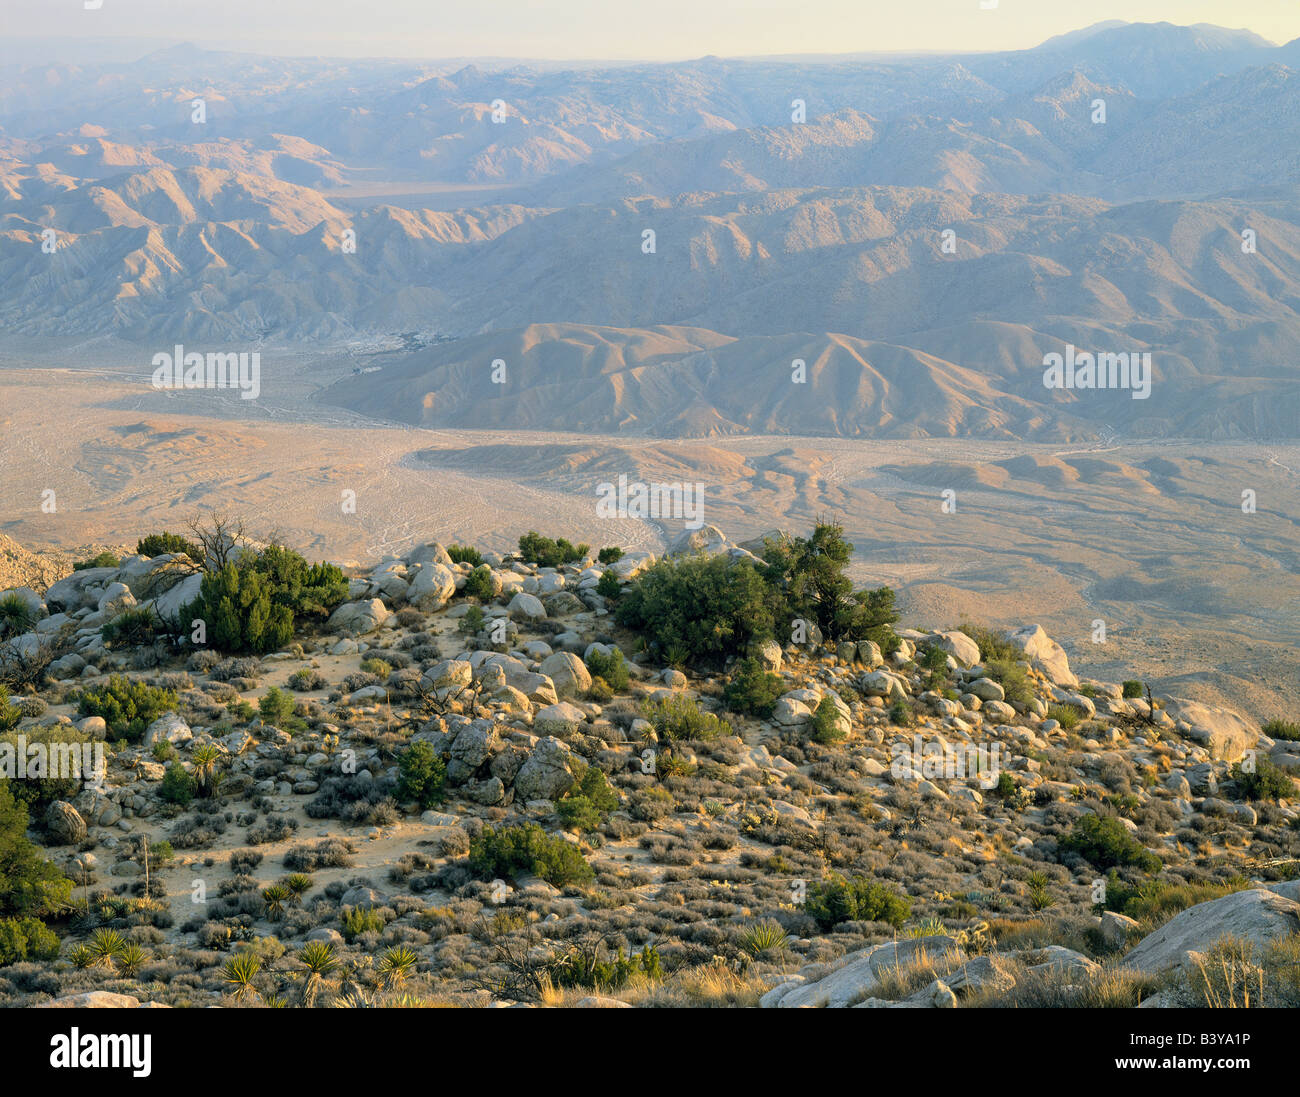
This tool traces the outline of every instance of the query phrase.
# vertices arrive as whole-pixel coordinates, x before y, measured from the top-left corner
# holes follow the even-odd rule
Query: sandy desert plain
[[[1157,690],[1236,708],[1260,719],[1282,716],[1300,686],[1300,536],[1300,446],[1115,438],[1090,444],[1045,445],[948,439],[869,441],[768,435],[683,440],[628,436],[421,429],[357,415],[320,399],[328,386],[353,375],[354,354],[264,353],[264,393],[250,402],[231,392],[158,392],[149,385],[148,352],[109,343],[50,345],[10,341],[0,355],[0,533],[26,548],[81,553],[93,547],[131,548],[146,531],[183,528],[186,519],[207,508],[243,517],[256,534],[276,533],[311,557],[358,565],[433,539],[507,550],[528,529],[600,545],[657,550],[683,523],[597,518],[596,484],[617,479],[703,483],[703,519],[740,541],[774,529],[806,530],[822,514],[841,522],[856,548],[853,578],[897,589],[903,625],[1042,624],[1084,673],[1107,679],[1129,672],[1148,678]],[[45,490],[55,491],[55,512],[41,510]],[[356,513],[345,513],[343,492],[355,492]],[[1255,492],[1256,512],[1243,511],[1244,491]],[[1094,642],[1097,621],[1105,622],[1105,642]]]

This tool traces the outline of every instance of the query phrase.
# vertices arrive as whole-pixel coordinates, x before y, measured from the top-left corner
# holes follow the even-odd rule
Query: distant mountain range
[[[1103,429],[1214,437],[1296,436],[1300,423],[1294,358],[1300,323],[1300,41],[1277,47],[1247,32],[1204,26],[1101,24],[1024,51],[954,57],[721,60],[569,70],[255,57],[174,46],[135,63],[10,69],[0,92],[0,327],[21,336],[115,336],[146,348],[178,342],[329,347],[350,339],[409,332],[437,342],[325,395],[380,417],[440,425],[583,429],[686,436],[745,431],[897,436],[1084,437]],[[1103,351],[1152,351],[1154,398],[1045,390],[1043,356],[1068,344]],[[482,387],[495,359],[512,371],[509,386]],[[586,388],[576,404],[553,391],[562,379]],[[792,360],[810,365],[807,383],[791,385]],[[208,121],[190,121],[198,97]]]

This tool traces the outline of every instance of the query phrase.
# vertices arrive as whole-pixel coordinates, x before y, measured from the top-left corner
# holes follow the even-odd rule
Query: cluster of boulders
[[[165,620],[175,620],[183,607],[197,598],[202,577],[193,562],[183,555],[168,554],[152,558],[136,555],[125,556],[117,567],[92,567],[76,571],[52,584],[42,596],[27,586],[0,592],[0,599],[11,594],[26,602],[33,624],[30,630],[2,641],[20,654],[33,657],[43,645],[66,650],[51,664],[49,671],[56,679],[95,678],[114,661],[101,635],[102,627],[128,610],[152,607]]]

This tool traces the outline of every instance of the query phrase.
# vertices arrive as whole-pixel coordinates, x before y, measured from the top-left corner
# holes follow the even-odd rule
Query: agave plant
[[[387,949],[376,966],[376,971],[389,989],[397,988],[407,979],[418,961],[418,954],[408,946],[400,945]]]
[[[93,965],[113,968],[117,959],[123,953],[127,944],[121,933],[115,929],[98,929],[93,934],[88,947],[93,959]]]
[[[149,958],[142,946],[135,942],[129,942],[124,945],[117,959],[118,968],[123,975],[132,978],[136,976],[143,965]]]
[[[351,1009],[364,1008],[376,1008],[377,1004],[373,996],[356,987],[352,992],[338,996],[332,1003],[335,1008],[347,1008]]]
[[[789,946],[789,934],[775,919],[766,919],[749,927],[741,934],[740,947],[746,952],[755,957],[767,952],[784,952]]]
[[[250,951],[243,951],[229,958],[222,968],[222,981],[233,988],[233,996],[237,1002],[258,995],[253,982],[261,967],[261,959]]]
[[[262,896],[266,906],[266,915],[269,921],[278,921],[284,916],[284,903],[293,898],[293,893],[290,888],[282,883],[270,885],[262,891]]]

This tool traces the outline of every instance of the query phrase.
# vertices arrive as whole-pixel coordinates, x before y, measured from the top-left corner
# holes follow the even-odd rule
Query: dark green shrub
[[[198,598],[181,612],[182,624],[197,618],[207,623],[207,644],[221,651],[266,653],[282,647],[292,639],[296,618],[323,618],[347,597],[348,581],[339,568],[325,563],[310,565],[300,554],[274,543],[255,555],[247,552],[238,560],[204,574]]]
[[[204,561],[204,554],[201,547],[181,535],[168,532],[163,532],[146,536],[138,541],[136,550],[138,554],[150,558],[170,554],[184,554],[192,561],[201,565]]]
[[[724,689],[723,702],[730,711],[766,719],[771,716],[777,701],[787,690],[784,681],[776,674],[765,670],[757,658],[747,657],[740,662]]]
[[[596,584],[596,593],[602,597],[611,600],[616,599],[622,594],[622,586],[616,574],[611,570],[605,570]]]
[[[341,933],[350,942],[360,934],[368,932],[382,932],[385,923],[382,916],[376,910],[357,907],[351,910],[344,916],[341,922]]]
[[[827,640],[874,640],[881,644],[893,635],[892,624],[898,620],[893,591],[888,587],[854,592],[852,582],[843,574],[852,554],[853,545],[844,540],[842,527],[836,523],[818,522],[809,538],[767,539],[763,551],[764,577],[784,603],[779,624],[786,631],[794,619],[813,620]]]
[[[745,652],[752,642],[773,636],[772,593],[757,569],[747,561],[733,562],[727,557],[694,555],[677,560],[661,560],[640,576],[620,597],[614,610],[617,623],[647,636],[657,648],[685,661],[720,666],[728,656]]]
[[[577,848],[563,839],[549,836],[536,823],[497,829],[485,825],[478,837],[471,840],[468,862],[469,870],[480,879],[513,878],[520,874],[531,873],[558,887],[589,881],[594,877],[593,870]]]
[[[444,801],[446,769],[445,763],[428,742],[420,741],[411,744],[400,758],[397,794],[401,801],[415,801],[423,811]]]
[[[175,762],[168,767],[159,788],[159,797],[170,803],[186,805],[193,799],[197,789],[197,781],[180,762]]]
[[[592,675],[602,678],[613,691],[618,692],[627,688],[630,678],[623,653],[621,649],[615,648],[607,655],[594,650],[585,660],[586,666]]]
[[[642,706],[642,714],[651,724],[660,740],[671,742],[691,740],[705,741],[717,738],[721,735],[730,735],[732,730],[730,724],[711,713],[703,712],[694,700],[682,694],[675,695],[657,700],[646,700]]]
[[[133,681],[121,675],[112,675],[104,686],[90,688],[77,695],[79,716],[101,716],[107,724],[110,737],[136,741],[142,737],[149,724],[165,713],[175,711],[178,701],[175,691],[151,687],[140,681]]]
[[[475,547],[456,544],[450,544],[446,550],[453,563],[467,563],[477,569],[482,563],[482,556]]]
[[[558,567],[563,564],[575,562],[584,558],[590,549],[586,544],[574,545],[562,538],[555,540],[542,536],[533,531],[529,531],[519,539],[520,554],[523,560],[541,567]]]
[[[563,988],[585,988],[607,992],[624,987],[634,974],[642,974],[649,978],[659,978],[664,974],[658,950],[646,944],[639,954],[628,957],[621,947],[613,957],[605,957],[602,942],[586,947],[571,945],[566,952],[551,962],[546,969],[552,985]]]
[[[94,557],[74,564],[74,571],[85,570],[95,568],[115,568],[120,566],[120,559],[110,551],[105,550]]]
[[[203,575],[199,597],[181,612],[182,625],[196,619],[206,622],[206,643],[219,651],[264,653],[274,651],[288,644],[293,635],[293,613],[287,606],[274,604],[267,579],[246,564],[227,563],[217,570]]]
[[[846,734],[840,724],[840,715],[838,709],[829,697],[823,697],[814,712],[809,731],[810,737],[816,743],[826,745],[842,740]]]
[[[83,747],[91,742],[90,738],[69,725],[30,726],[21,731],[27,750],[39,744],[43,747],[49,768],[46,772],[59,775],[35,777],[29,772],[24,779],[8,781],[15,798],[23,804],[34,818],[42,818],[48,805],[56,800],[72,800],[81,789],[83,780],[93,778],[94,756],[88,759]],[[12,746],[16,756],[19,748],[17,732],[0,733],[0,740]],[[5,722],[0,713],[0,726]]]
[[[476,636],[483,630],[486,620],[486,616],[480,606],[472,605],[459,622],[458,631],[469,636]]]
[[[1256,757],[1252,770],[1247,771],[1241,762],[1234,763],[1229,775],[1235,783],[1242,798],[1250,801],[1291,799],[1297,796],[1297,787],[1290,777],[1266,757]]]
[[[1300,741],[1300,723],[1275,719],[1267,721],[1261,728],[1263,734],[1275,740],[1290,741]]]
[[[1124,699],[1138,698],[1142,697],[1144,693],[1143,682],[1136,680],[1125,680],[1122,684],[1122,695]]]
[[[577,785],[557,805],[557,811],[567,827],[585,832],[593,831],[598,828],[606,814],[618,807],[619,801],[618,795],[600,770],[593,766],[585,771]]]
[[[908,702],[900,698],[893,703],[888,712],[889,720],[896,725],[906,727],[911,726],[914,721],[913,712]]]
[[[866,877],[856,876],[850,879],[838,874],[831,874],[826,880],[812,885],[808,891],[805,907],[807,913],[814,918],[823,930],[828,930],[841,922],[852,921],[884,922],[896,928],[902,927],[910,912],[911,904],[908,897]]]
[[[0,967],[28,960],[52,960],[58,957],[60,946],[59,937],[36,917],[0,919]]]
[[[480,565],[475,568],[466,579],[462,592],[463,596],[475,598],[483,602],[491,601],[493,594],[492,570],[486,565]]]
[[[151,607],[137,608],[133,607],[127,609],[101,627],[101,636],[107,646],[143,646],[153,643],[159,634],[159,627],[162,623]]]
[[[1162,866],[1161,859],[1148,851],[1128,832],[1118,818],[1088,814],[1077,820],[1070,834],[1059,840],[1059,849],[1077,854],[1098,868],[1121,867],[1131,865],[1151,874],[1159,871]]]
[[[1003,686],[1006,702],[1013,704],[1028,704],[1034,697],[1033,688],[1025,663],[997,657],[985,661],[985,667],[989,678]]]
[[[1012,664],[1023,661],[1026,657],[1024,652],[1002,634],[987,627],[969,622],[964,622],[959,625],[959,630],[975,642],[980,651],[982,662],[986,664],[994,660]]]
[[[0,917],[39,918],[58,913],[67,905],[73,883],[26,837],[29,822],[28,812],[23,804],[14,798],[8,786],[14,782],[0,780]]]
[[[608,565],[616,562],[624,556],[624,550],[620,547],[613,546],[611,547],[605,547],[600,550],[597,557],[599,563],[603,565]]]
[[[258,702],[258,713],[265,724],[281,727],[293,722],[296,701],[292,694],[272,686]]]
[[[1064,731],[1072,730],[1081,722],[1083,715],[1080,710],[1071,705],[1065,704],[1050,704],[1047,710],[1047,717],[1056,720]]]

